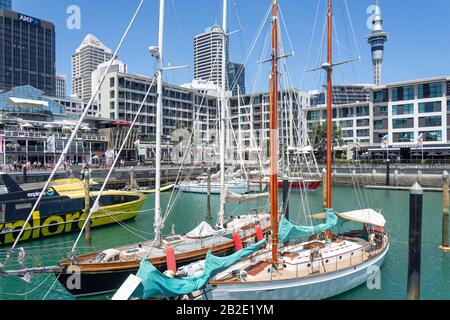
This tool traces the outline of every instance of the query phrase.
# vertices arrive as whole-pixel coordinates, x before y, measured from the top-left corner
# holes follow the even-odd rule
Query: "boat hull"
[[[245,194],[251,192],[258,192],[260,188],[259,184],[253,184],[253,183],[249,185],[245,184],[227,184],[228,191],[233,193],[240,194]],[[189,193],[208,194],[208,188],[206,184],[180,184],[175,187],[183,192]],[[214,184],[211,187],[211,194],[221,194],[221,189],[220,185]]]
[[[292,190],[303,190],[314,191],[318,189],[322,184],[322,180],[290,180],[289,183],[289,188]],[[278,188],[283,188],[283,181],[279,179],[278,184]],[[270,185],[270,181],[265,180],[264,179],[263,184],[268,185]]]
[[[140,264],[137,264],[127,269],[92,272],[79,272],[76,267],[70,265],[70,270],[66,266],[63,271],[63,272],[57,275],[58,280],[66,289],[70,293],[76,297],[82,297],[99,295],[114,292],[118,290],[131,274],[135,274],[139,271]],[[185,259],[177,260],[177,267],[185,266],[206,258],[207,251],[202,253],[202,254]],[[215,255],[220,256],[228,256],[234,252],[234,247],[231,245],[221,250],[214,252]],[[151,261],[159,271],[164,272],[167,270],[165,258],[163,262],[157,263]],[[79,288],[75,287],[77,283],[80,284]]]
[[[33,219],[27,225],[19,242],[41,239],[80,231],[85,221],[86,214],[79,212],[51,215],[50,217],[40,218],[38,212],[33,215]],[[145,199],[144,198],[131,204],[118,205],[113,208],[105,207],[106,212],[101,211],[92,215],[91,220],[91,228],[94,228],[116,223],[119,221],[124,221],[132,219],[136,217]],[[12,223],[0,224],[0,245],[10,245],[14,243],[26,221],[17,221]]]
[[[321,300],[333,297],[353,289],[367,282],[377,269],[381,267],[389,248],[388,246],[384,251],[375,257],[358,266],[328,274],[297,279],[266,282],[244,283],[228,284],[210,285],[205,289],[206,297],[201,297],[210,300]]]

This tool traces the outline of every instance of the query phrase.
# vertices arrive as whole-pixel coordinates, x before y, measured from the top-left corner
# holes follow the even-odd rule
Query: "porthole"
[[[311,265],[309,262],[307,265],[308,268],[312,266]]]
[[[351,256],[354,256],[354,253],[352,251]]]
[[[342,256],[341,257],[340,255],[339,260],[342,260]]]
[[[329,262],[329,260],[326,260],[325,263],[328,264]]]

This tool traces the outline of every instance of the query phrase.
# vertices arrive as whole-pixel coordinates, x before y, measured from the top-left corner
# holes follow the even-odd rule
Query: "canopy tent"
[[[180,278],[171,278],[164,275],[149,262],[144,259],[136,276],[141,280],[141,283],[134,293],[144,299],[157,298],[169,298],[188,294],[203,288],[213,276],[256,253],[262,246],[266,244],[267,240],[264,240],[253,245],[247,247],[227,257],[217,257],[209,252],[205,260],[204,273],[199,276]]]
[[[326,212],[326,223],[321,225],[313,226],[296,226],[291,223],[283,216],[283,217],[280,223],[279,232],[279,241],[282,243],[286,243],[290,241],[305,238],[331,229],[337,225],[338,219],[333,209],[328,209]]]
[[[202,223],[193,230],[187,234],[186,235],[187,237],[195,239],[198,239],[210,237],[216,234],[216,232],[208,223],[203,221]]]

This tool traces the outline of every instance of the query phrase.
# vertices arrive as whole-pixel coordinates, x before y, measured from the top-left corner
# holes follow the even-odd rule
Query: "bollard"
[[[91,233],[91,225],[90,227],[91,222],[88,217],[90,210],[90,172],[87,168],[83,171],[84,185],[84,192],[85,200],[84,198],[85,206],[84,210],[85,214],[85,219],[88,219],[85,230],[86,241],[90,246],[92,242]]]
[[[130,190],[132,191],[136,191],[136,185],[135,178],[134,167],[131,167],[130,172]]]
[[[323,196],[322,194],[323,200],[323,207],[324,213],[327,208],[327,170],[325,169],[324,168],[322,172],[323,176],[322,178],[323,182]]]
[[[208,220],[212,220],[211,200],[211,168],[208,168],[207,175],[208,173],[207,182],[207,211],[208,215],[207,218]]]
[[[418,184],[422,184],[422,174],[423,174],[421,170],[418,170],[417,177],[417,182]]]
[[[420,282],[421,260],[421,249],[422,227],[423,194],[423,189],[417,182],[410,190],[410,202],[409,213],[410,217],[409,232],[409,248],[408,271],[408,282],[407,286],[408,294],[408,300],[420,300]]]
[[[386,166],[386,186],[390,187],[390,161],[388,158]]]
[[[289,179],[285,176],[283,179],[283,206],[285,218],[289,220]]]
[[[398,188],[399,184],[399,171],[397,170],[394,171],[394,176],[395,186],[397,186]]]
[[[449,241],[449,231],[448,227],[449,221],[449,173],[446,171],[444,171],[443,176],[443,208],[442,231],[442,245],[440,246],[440,250],[444,252],[450,252]]]
[[[374,185],[375,187],[376,183],[376,176],[377,172],[374,168],[372,171],[372,185]]]

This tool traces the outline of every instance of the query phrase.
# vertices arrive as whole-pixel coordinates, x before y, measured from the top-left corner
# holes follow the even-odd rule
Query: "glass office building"
[[[17,86],[30,85],[50,95],[55,95],[56,91],[55,40],[55,28],[53,23],[42,20],[6,9],[0,9],[0,89],[7,90]]]

